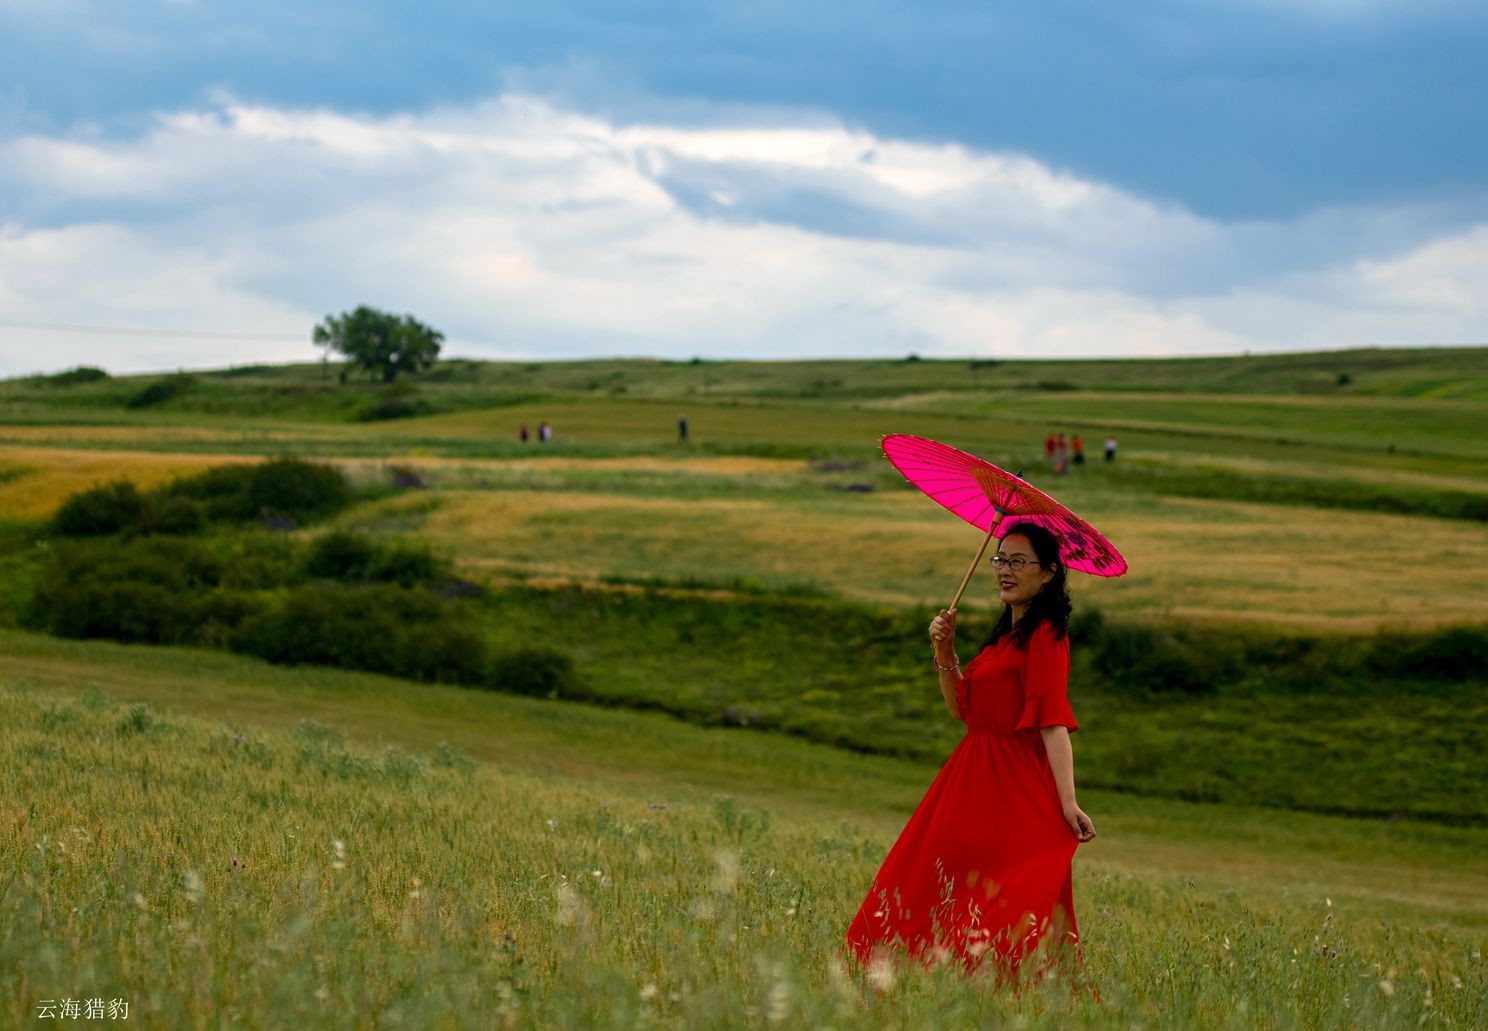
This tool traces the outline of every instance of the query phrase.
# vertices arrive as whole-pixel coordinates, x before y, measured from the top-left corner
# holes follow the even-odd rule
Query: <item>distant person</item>
[[[1113,435],[1107,437],[1104,443],[1104,454],[1106,462],[1114,461],[1116,455],[1117,445],[1117,440]]]
[[[942,957],[970,968],[990,967],[999,975],[1027,973],[1022,964],[1043,968],[1063,954],[1080,963],[1080,939],[1073,902],[1072,863],[1079,846],[1097,836],[1093,822],[1077,803],[1071,734],[1079,728],[1068,699],[1070,601],[1059,538],[1041,526],[1021,522],[1007,530],[993,559],[1003,608],[988,638],[963,670],[956,650],[956,609],[942,610],[928,625],[939,692],[951,717],[965,724],[966,733],[882,862],[846,935],[846,945],[865,966],[886,952],[932,959]]]
[[[684,414],[683,416],[679,416],[678,423],[678,433],[679,443],[687,444],[688,438],[688,423]]]
[[[538,428],[538,439],[540,443],[546,443],[550,441],[552,437],[552,429],[547,421],[542,421]]]
[[[1083,441],[1081,436],[1077,434],[1073,436],[1071,443],[1073,454],[1073,459],[1074,464],[1084,464],[1085,458],[1083,452]]]
[[[1063,460],[1067,454],[1067,446],[1066,435],[1062,433],[1057,434],[1055,453],[1057,458]]]
[[[519,430],[519,440],[524,443],[529,442],[529,432],[528,427],[525,423],[520,425]]]
[[[1056,448],[1056,438],[1052,432],[1047,435],[1045,443],[1046,459],[1052,462]]]

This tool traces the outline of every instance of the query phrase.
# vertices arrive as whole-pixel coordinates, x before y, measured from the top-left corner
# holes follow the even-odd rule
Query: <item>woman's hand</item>
[[[1096,832],[1092,821],[1073,801],[1063,806],[1063,814],[1066,821],[1072,831],[1082,844],[1094,838]]]
[[[954,645],[956,609],[942,609],[929,625],[929,634],[933,642],[938,656],[943,659],[954,660],[956,654]]]

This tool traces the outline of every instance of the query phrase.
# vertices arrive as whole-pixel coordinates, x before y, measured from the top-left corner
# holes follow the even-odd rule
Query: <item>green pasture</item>
[[[607,577],[686,580],[689,584],[726,586],[744,580],[777,590],[807,589],[871,604],[918,605],[931,611],[949,602],[982,537],[938,507],[891,481],[881,491],[861,495],[819,483],[812,489],[729,488],[704,496],[691,476],[677,476],[672,489],[616,490],[613,479],[587,488],[583,472],[553,474],[540,490],[491,477],[491,488],[396,498],[346,515],[345,525],[413,532],[473,572],[589,582]],[[1477,621],[1488,608],[1488,528],[1456,521],[1107,492],[1082,484],[1059,493],[1105,532],[1140,573],[1110,580],[1078,576],[1071,587],[1077,602],[1143,622],[1230,622],[1340,631]],[[1403,549],[1431,567],[1432,576],[1381,585],[1379,558]],[[990,581],[974,580],[964,604],[969,610],[986,607]]]
[[[483,407],[533,394],[571,394],[677,398],[723,397],[864,399],[943,390],[1056,392],[1091,390],[1290,395],[1421,397],[1482,402],[1488,399],[1488,359],[1483,348],[1434,348],[1360,349],[1308,353],[1132,360],[1070,360],[926,359],[908,356],[898,360],[730,361],[607,360],[534,362],[442,361],[421,380],[438,387],[451,407]],[[308,363],[289,366],[246,365],[194,373],[191,389],[172,403],[205,410],[213,397],[233,396],[241,407],[263,412],[305,412],[332,419],[355,411],[354,399],[375,395],[381,386],[355,373],[342,385],[338,367]],[[122,406],[161,375],[131,377],[65,386],[37,376],[0,383],[0,392],[44,406],[59,404]]]
[[[412,691],[395,680],[329,671],[284,670],[221,654],[8,636],[0,661],[0,760],[14,773],[0,788],[0,966],[6,1017],[25,1027],[45,999],[122,998],[145,1026],[636,1026],[960,1026],[1014,1022],[1027,1026],[1476,1027],[1488,1019],[1488,974],[1480,951],[1488,919],[1483,830],[1352,820],[1081,792],[1101,834],[1077,856],[1075,892],[1087,958],[1077,986],[1058,979],[1019,994],[947,969],[855,968],[840,961],[837,944],[888,844],[935,771],[932,765],[863,757],[753,731],[693,728],[659,716],[440,687]]]
[[[1488,1027],[1488,895],[1482,622],[1488,610],[1488,347],[1119,362],[447,362],[392,390],[309,363],[93,381],[0,381],[0,874],[0,1015],[26,1027],[46,999],[121,996],[143,1026],[869,1026]],[[1083,727],[1074,739],[1082,802],[1101,832],[1076,858],[1076,897],[1093,995],[1060,979],[1018,994],[948,971],[844,966],[836,948],[874,870],[958,735],[930,680],[923,626],[957,584],[981,536],[906,486],[877,451],[885,432],[931,435],[1018,470],[1105,530],[1132,564],[1123,579],[1074,578],[1078,623],[1070,693]],[[490,648],[560,650],[577,669],[563,701],[313,667],[277,667],[225,651],[53,639],[20,629],[57,546],[47,521],[70,494],[123,477],[146,490],[216,465],[284,454],[335,463],[356,485],[358,502],[328,523],[274,537],[285,554],[330,528],[426,546],[487,593],[460,602]],[[963,658],[972,655],[994,609],[985,573],[963,602]],[[1042,454],[1047,432],[1082,433],[1089,461],[1058,476]],[[265,528],[212,526],[198,539],[225,554]],[[518,443],[518,425],[555,427],[552,444]],[[1099,457],[1107,432],[1121,440],[1116,463]]]

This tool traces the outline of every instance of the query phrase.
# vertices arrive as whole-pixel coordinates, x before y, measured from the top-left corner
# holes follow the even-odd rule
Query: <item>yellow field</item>
[[[0,446],[0,515],[15,518],[34,519],[45,518],[55,511],[69,495],[118,479],[127,479],[144,489],[160,485],[176,477],[200,471],[211,466],[255,460],[248,456],[180,453],[176,454],[153,451],[96,451],[54,448],[24,448]]]
[[[623,495],[546,492],[452,492],[425,518],[421,532],[441,550],[471,567],[519,569],[547,577],[593,578],[603,574],[711,579],[753,578],[771,584],[806,583],[868,603],[946,605],[979,543],[979,534],[929,502],[912,494],[801,500],[635,498]],[[1137,510],[1090,516],[1124,552],[1135,572],[1117,580],[1075,577],[1076,601],[1138,618],[1240,621],[1343,631],[1406,626],[1422,627],[1476,619],[1488,609],[1488,530],[1454,521],[1153,497]],[[1430,577],[1392,577],[1372,556],[1405,552],[1434,571]],[[967,605],[977,605],[984,592],[974,579]]]
[[[912,490],[855,494],[818,489],[801,460],[701,455],[482,459],[390,454],[380,459],[342,458],[336,462],[360,481],[381,480],[390,465],[412,465],[437,487],[433,494],[393,499],[351,518],[374,524],[412,505],[417,532],[474,574],[510,574],[591,582],[605,576],[674,579],[723,584],[744,580],[778,587],[808,585],[870,604],[939,606],[947,603],[980,541],[979,534]],[[1488,609],[1488,527],[1468,521],[1152,496],[1111,495],[1077,482],[1063,494],[1122,550],[1134,571],[1116,580],[1075,577],[1075,600],[1137,619],[1263,623],[1332,631],[1425,627],[1479,619]],[[252,459],[234,454],[26,447],[0,446],[0,500],[0,512],[12,517],[45,518],[71,493],[123,476],[146,488],[211,465]],[[438,489],[441,481],[506,475],[551,476],[559,489]],[[713,476],[762,487],[748,496],[686,496],[694,478]],[[647,496],[645,487],[616,494],[614,485],[633,475],[674,484],[666,496]],[[1375,556],[1408,556],[1411,567],[1431,575],[1404,575]],[[975,580],[964,605],[981,606],[986,591]],[[585,483],[590,473],[610,478],[599,488]],[[762,489],[796,483],[795,491]]]

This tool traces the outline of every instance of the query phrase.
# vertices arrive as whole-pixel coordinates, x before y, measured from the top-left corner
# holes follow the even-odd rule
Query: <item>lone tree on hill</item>
[[[400,372],[414,373],[435,363],[444,337],[442,333],[420,323],[409,315],[398,316],[364,305],[339,316],[328,316],[314,328],[312,341],[319,346],[346,355],[351,364],[380,375],[384,383],[392,383]]]

